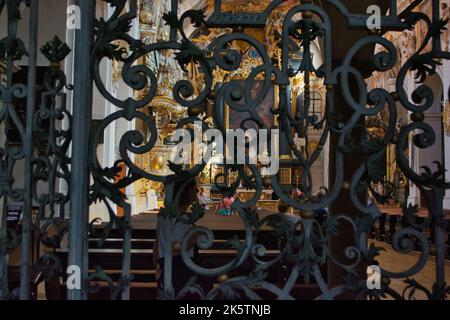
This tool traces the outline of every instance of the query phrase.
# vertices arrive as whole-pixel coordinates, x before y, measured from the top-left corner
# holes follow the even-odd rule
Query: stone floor
[[[421,253],[415,251],[408,254],[402,254],[394,251],[390,245],[376,241],[376,246],[385,248],[386,251],[381,251],[377,260],[380,262],[380,266],[384,269],[393,272],[402,272],[406,271],[416,264]],[[427,262],[422,270],[411,277],[429,290],[431,289],[435,281],[436,267],[436,260],[434,256],[429,256]],[[401,294],[406,285],[403,281],[405,279],[391,279],[391,287],[399,293]],[[450,284],[450,261],[446,260],[445,263],[445,275],[447,284]],[[426,295],[418,289],[414,297],[418,300],[421,299],[426,299]]]

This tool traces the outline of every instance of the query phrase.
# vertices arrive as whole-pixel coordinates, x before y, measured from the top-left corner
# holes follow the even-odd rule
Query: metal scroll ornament
[[[159,217],[173,222],[166,223],[163,285],[158,297],[179,300],[189,294],[204,299],[262,298],[262,291],[280,299],[294,299],[293,289],[298,281],[317,283],[320,292],[316,299],[332,299],[344,293],[355,299],[380,299],[387,295],[397,299],[413,299],[418,291],[424,292],[429,299],[445,299],[449,291],[444,272],[444,222],[442,199],[450,185],[446,180],[442,162],[415,172],[404,152],[411,136],[414,147],[427,149],[437,140],[433,128],[426,122],[425,113],[433,104],[433,91],[424,83],[450,55],[441,48],[441,36],[447,22],[439,18],[440,1],[432,0],[433,17],[407,7],[399,14],[395,1],[390,1],[381,20],[381,31],[405,31],[421,23],[425,31],[416,51],[399,67],[397,49],[390,40],[377,31],[360,38],[348,48],[343,57],[334,57],[337,38],[327,8],[333,8],[349,28],[367,32],[367,15],[350,13],[343,0],[331,0],[294,2],[279,0],[269,2],[258,12],[224,11],[220,0],[214,1],[209,19],[201,9],[178,13],[178,1],[170,1],[171,8],[160,16],[155,12],[140,15],[141,22],[150,26],[151,17],[158,16],[157,25],[166,27],[144,40],[131,36],[133,21],[139,14],[137,0],[105,0],[114,11],[109,17],[90,20],[84,16],[85,28],[92,28],[93,40],[91,45],[86,29],[80,32],[82,53],[91,50],[87,56],[79,55],[92,61],[91,71],[80,74],[91,78],[102,97],[114,106],[113,112],[104,118],[90,137],[87,156],[91,183],[86,203],[101,202],[107,209],[111,220],[102,230],[91,225],[90,234],[106,239],[113,226],[123,231],[122,274],[116,283],[99,267],[84,280],[91,283],[82,290],[98,290],[93,281],[104,280],[109,284],[112,298],[130,299],[131,233],[131,206],[124,191],[126,187],[142,178],[164,184],[165,198]],[[257,165],[226,164],[223,171],[215,177],[215,187],[224,195],[233,195],[240,186],[253,192],[249,199],[235,201],[232,208],[242,221],[245,239],[231,238],[226,245],[237,253],[226,263],[211,268],[200,264],[188,254],[188,239],[196,233],[198,249],[210,249],[214,242],[214,232],[202,226],[195,226],[180,243],[173,243],[174,223],[197,224],[204,214],[200,204],[193,204],[193,214],[187,217],[178,212],[178,204],[184,188],[206,168],[206,162],[187,167],[168,164],[168,174],[147,170],[134,160],[154,150],[158,144],[158,127],[148,109],[160,92],[172,94],[170,99],[186,110],[174,127],[190,129],[196,122],[204,129],[215,128],[225,137],[227,127],[223,114],[223,104],[243,115],[240,128],[250,125],[269,130],[269,141],[274,129],[280,129],[280,157],[290,166],[299,168],[305,196],[301,201],[293,199],[274,174],[268,182]],[[13,169],[17,161],[26,158],[32,166],[30,185],[24,191],[35,191],[34,184],[40,181],[49,185],[49,193],[33,194],[33,198],[45,211],[49,221],[60,230],[55,237],[43,237],[43,242],[54,249],[65,226],[59,219],[69,199],[66,194],[54,188],[56,180],[68,181],[79,177],[68,170],[84,167],[83,158],[67,154],[69,144],[86,137],[71,131],[71,115],[67,111],[62,90],[67,80],[57,65],[67,56],[68,48],[56,38],[41,49],[52,64],[44,82],[43,100],[33,112],[32,132],[19,119],[14,107],[14,98],[24,98],[33,87],[11,83],[13,64],[28,53],[22,40],[17,38],[18,7],[22,1],[0,1],[0,14],[8,13],[8,36],[0,40],[0,57],[7,65],[6,83],[0,83],[0,123],[11,122],[17,127],[22,142],[35,147],[36,154],[13,146],[6,141],[0,148],[0,196],[3,201],[23,202],[22,191],[14,188]],[[408,254],[417,243],[421,248],[419,260],[405,271],[395,272],[381,268],[382,281],[380,289],[368,289],[361,265],[376,265],[380,249],[367,243],[368,232],[382,213],[375,203],[368,204],[364,196],[372,185],[380,181],[385,173],[379,161],[390,144],[395,146],[397,164],[405,177],[422,191],[429,214],[423,222],[417,222],[417,206],[403,206],[405,224],[392,237],[392,247],[397,253]],[[140,123],[146,129],[130,129],[119,137],[117,157],[112,165],[104,166],[98,157],[97,150],[105,129],[119,121]],[[300,213],[302,218],[294,227],[277,214],[261,218],[255,208],[265,186],[270,185],[278,198]],[[180,292],[175,292],[172,283],[172,250],[178,250],[185,264],[199,276],[220,278],[220,285],[205,293],[194,276]],[[330,168],[335,172],[326,195],[318,199],[312,193],[320,187],[313,185],[311,169],[331,139],[334,145],[330,154]],[[414,278],[429,259],[430,247],[423,230],[431,227],[435,229],[436,276],[433,288],[425,288]],[[7,228],[4,214],[0,236],[0,299],[8,296],[6,254],[17,238]],[[178,70],[187,77],[160,86],[154,54],[158,52],[176,61]],[[105,59],[114,60],[115,84],[121,82],[136,94],[122,99],[110,91],[101,74],[100,62]],[[342,191],[349,195],[349,201],[359,212],[356,217],[343,212],[332,212],[329,220],[321,226],[312,212],[339,203]],[[379,85],[368,90],[366,79],[373,71],[389,72],[395,68],[395,93]],[[282,6],[271,35],[273,48],[247,32],[246,28],[264,29],[271,14]],[[278,121],[270,126],[256,110],[270,90],[275,88],[277,103],[269,112]],[[224,29],[202,46],[192,41],[186,29],[190,22],[193,30]],[[266,227],[282,242],[276,255],[268,255],[267,248],[257,240]],[[335,286],[329,284],[323,270],[329,262],[344,272],[345,282]],[[338,255],[329,243],[342,236],[343,224],[355,239]],[[385,120],[381,133],[373,135],[365,124],[365,119],[381,114]],[[281,283],[271,283],[267,273],[280,265],[290,265]],[[44,257],[38,266],[50,276],[59,264],[51,257]],[[313,91],[321,91],[324,108],[317,117],[313,112]],[[408,74],[414,74],[417,86],[411,97],[403,91]],[[303,100],[295,110],[292,105],[292,90],[299,87],[301,81]],[[379,48],[361,68],[357,67],[358,59],[367,48]],[[89,233],[85,226],[71,225],[71,237],[81,239]],[[399,107],[411,115],[411,121],[397,129]],[[400,294],[391,285],[391,279],[405,279],[407,289]],[[349,155],[359,159],[350,177],[344,168]],[[234,272],[248,260],[252,261],[252,269],[247,274],[234,276]],[[311,49],[316,44],[321,49],[322,63],[316,66]],[[90,89],[89,83],[79,85],[77,97],[88,98]],[[208,104],[211,118],[203,118],[200,111]],[[201,84],[189,77],[193,64]],[[251,92],[257,81],[262,93],[254,96]],[[89,124],[73,115],[74,125]],[[250,73],[238,72],[250,61]],[[305,139],[305,149],[299,148],[298,137]],[[115,207],[123,208],[123,217],[117,217]],[[54,126],[61,119],[66,119],[65,126]],[[81,5],[89,9],[89,1],[80,0]],[[74,252],[83,248],[69,248]],[[153,1],[155,8],[161,2]]]
[[[413,139],[416,146],[426,148],[434,142],[433,130],[420,115],[431,106],[432,92],[423,84],[414,93],[414,102],[405,96],[402,89],[407,72],[415,73],[419,83],[435,72],[439,59],[450,59],[449,52],[442,52],[436,41],[433,51],[423,54],[423,44],[398,72],[396,98],[382,87],[368,91],[362,72],[352,66],[356,56],[365,46],[378,45],[383,49],[372,56],[370,63],[377,72],[387,72],[397,64],[397,53],[393,44],[381,35],[375,33],[360,39],[350,47],[340,64],[333,64],[332,47],[332,24],[328,15],[320,6],[310,2],[294,4],[286,11],[278,32],[279,61],[275,61],[262,43],[244,31],[242,27],[264,27],[269,14],[284,1],[273,1],[260,13],[229,13],[221,11],[221,1],[216,1],[212,15],[207,22],[202,11],[191,10],[178,15],[175,6],[162,17],[171,30],[170,42],[145,43],[128,35],[130,23],[136,12],[135,1],[130,2],[130,12],[120,15],[127,1],[118,1],[113,4],[116,10],[109,20],[97,21],[94,51],[94,80],[101,94],[116,106],[118,111],[104,119],[100,131],[116,119],[141,120],[152,134],[147,141],[139,131],[129,131],[123,135],[120,144],[120,161],[126,164],[128,175],[116,184],[110,183],[106,173],[119,171],[117,167],[101,168],[93,151],[90,165],[95,181],[93,188],[95,198],[123,205],[125,198],[117,189],[141,178],[162,182],[166,185],[165,208],[159,215],[167,218],[174,217],[182,223],[195,223],[202,215],[198,206],[194,206],[194,215],[188,219],[181,217],[176,206],[181,191],[172,189],[176,181],[194,179],[204,168],[205,164],[196,165],[186,171],[175,166],[171,167],[173,174],[162,176],[152,174],[135,165],[128,155],[148,153],[155,146],[157,134],[155,123],[142,109],[152,101],[158,89],[157,77],[149,67],[135,63],[139,58],[160,50],[172,50],[180,68],[186,72],[190,64],[196,64],[204,82],[200,88],[188,80],[179,80],[172,88],[173,99],[188,110],[188,117],[179,120],[177,127],[182,128],[198,120],[205,128],[215,127],[225,135],[226,126],[220,112],[220,105],[223,100],[235,111],[250,113],[250,118],[242,122],[254,122],[259,129],[266,128],[263,121],[254,110],[264,98],[264,94],[254,98],[249,93],[256,80],[262,82],[262,92],[268,92],[270,87],[278,86],[279,106],[271,112],[277,115],[281,134],[294,155],[293,162],[302,168],[307,200],[302,202],[294,201],[283,189],[274,175],[269,182],[280,199],[301,212],[303,219],[297,224],[294,232],[274,215],[261,219],[251,208],[257,203],[263,188],[263,180],[257,166],[230,165],[216,180],[217,186],[225,194],[233,194],[239,185],[254,190],[254,197],[244,202],[237,200],[232,207],[239,215],[245,228],[244,241],[230,240],[230,244],[236,251],[236,257],[224,265],[209,269],[198,265],[187,254],[187,239],[194,233],[200,234],[197,245],[201,250],[212,246],[214,238],[213,232],[203,227],[195,227],[181,244],[181,254],[186,265],[198,275],[216,277],[231,273],[249,258],[255,261],[255,269],[246,276],[227,278],[211,292],[203,292],[194,278],[181,293],[174,293],[171,283],[171,264],[165,263],[164,289],[160,296],[167,298],[182,298],[184,293],[195,293],[200,298],[212,299],[217,297],[236,298],[242,293],[250,298],[260,298],[255,290],[262,289],[270,292],[280,299],[292,299],[291,291],[299,277],[308,282],[312,279],[317,282],[322,292],[319,298],[331,299],[347,290],[357,290],[355,298],[376,297],[387,294],[397,298],[403,298],[385,281],[379,291],[364,290],[365,279],[358,278],[357,267],[362,263],[375,264],[379,249],[367,246],[366,238],[371,226],[381,213],[375,204],[362,203],[358,195],[383,176],[383,170],[375,164],[389,144],[396,144],[398,163],[406,177],[421,188],[430,188],[439,200],[449,186],[444,180],[440,164],[435,171],[426,167],[424,173],[415,173],[401,151],[408,142],[408,133],[419,130]],[[337,173],[328,194],[319,201],[309,200],[312,193],[311,167],[322,151],[330,133],[338,136],[334,167]],[[122,77],[126,84],[135,91],[147,88],[147,94],[135,99],[120,100],[110,94],[101,80],[98,66],[103,56],[123,62]],[[423,248],[421,257],[415,266],[403,272],[381,271],[385,278],[407,278],[420,271],[428,257],[428,243],[422,234],[410,225],[396,232],[392,248],[403,253],[410,252],[413,237],[420,242]],[[429,27],[424,43],[439,36],[443,22],[409,10],[400,18],[392,6],[389,16],[383,17],[383,26],[388,30],[402,30],[412,28],[420,21]],[[332,216],[325,228],[312,219],[311,211],[332,205],[343,188],[347,188],[361,215],[355,220],[344,214]],[[345,250],[346,262],[340,261],[329,252],[328,241],[339,231],[338,224],[350,224],[357,242]],[[269,262],[263,258],[267,249],[256,241],[262,225],[271,225],[286,241],[278,256]],[[212,38],[206,49],[200,48],[187,37],[184,28],[187,19],[197,28],[228,27],[233,31]],[[325,89],[326,108],[320,124],[309,116],[311,75],[320,79]],[[297,74],[303,74],[305,100],[303,109],[293,116],[290,108],[289,87]],[[329,289],[321,270],[327,261],[336,264],[347,273],[347,284]],[[236,79],[225,77],[240,68],[245,58],[239,48],[245,45],[254,51],[252,72],[245,75],[244,86],[237,85]],[[358,119],[376,115],[387,110],[388,122],[381,136],[370,135]],[[278,263],[288,261],[293,267],[281,287],[270,284],[266,278],[268,269]],[[308,126],[324,128],[316,143],[305,153],[297,149],[293,134],[308,135]],[[365,162],[354,172],[351,181],[344,183],[343,178],[343,154],[358,154]],[[366,16],[351,15],[340,0],[327,1],[343,15],[349,26],[363,28]],[[428,202],[430,214],[421,228],[432,225],[443,227],[442,208],[429,198]],[[405,108],[413,113],[413,123],[402,127],[395,141],[397,118],[396,99]],[[206,123],[189,110],[206,101],[212,104],[212,122]],[[310,52],[312,43],[320,40],[323,45],[323,65],[314,67]],[[336,100],[337,90],[342,90],[343,100],[352,116],[346,121],[337,113]],[[438,276],[432,297],[444,299],[446,283]],[[228,172],[238,172],[235,182],[225,187],[217,182],[227,176]],[[118,39],[127,42],[130,51],[125,55],[113,42]],[[302,59],[295,65],[291,62],[293,50],[302,51]],[[412,219],[416,210],[405,207],[405,216]],[[169,244],[164,256],[171,259]],[[416,282],[408,281],[409,285],[418,288]],[[354,140],[355,132],[359,132],[359,140]],[[218,73],[222,76],[220,82],[215,78]],[[95,151],[96,137],[91,147]],[[165,241],[171,244],[170,235]]]

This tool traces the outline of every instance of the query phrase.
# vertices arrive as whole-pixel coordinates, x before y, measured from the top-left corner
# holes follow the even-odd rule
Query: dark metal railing
[[[115,298],[130,299],[131,230],[131,207],[122,189],[143,178],[165,184],[165,207],[160,211],[159,220],[166,219],[163,286],[159,297],[174,299],[189,293],[204,299],[235,298],[242,293],[249,298],[260,298],[257,290],[264,290],[281,299],[295,299],[291,293],[299,277],[307,283],[313,278],[321,292],[317,299],[331,299],[349,291],[355,299],[379,299],[386,294],[398,299],[414,297],[398,293],[389,284],[389,278],[403,278],[411,290],[424,291],[430,299],[445,299],[449,291],[444,274],[446,224],[442,205],[445,192],[450,186],[439,163],[435,172],[430,167],[415,173],[404,153],[411,134],[416,148],[428,148],[435,142],[434,130],[425,120],[424,112],[432,106],[434,97],[430,88],[422,83],[435,72],[440,60],[450,59],[450,53],[442,51],[439,31],[443,28],[437,0],[432,1],[432,17],[406,9],[397,15],[396,1],[389,1],[390,15],[381,17],[380,30],[371,32],[351,45],[343,57],[333,56],[333,48],[339,40],[333,33],[333,24],[327,11],[313,1],[305,1],[287,10],[279,34],[280,61],[273,59],[264,44],[244,32],[243,27],[265,28],[269,15],[285,2],[275,0],[261,13],[221,13],[221,1],[216,1],[214,14],[206,22],[203,11],[192,10],[179,15],[176,1],[171,1],[172,9],[163,16],[170,29],[170,40],[147,44],[130,36],[130,26],[138,11],[137,0],[108,2],[114,10],[111,17],[96,19],[94,0],[79,0],[81,27],[76,33],[73,117],[66,108],[66,96],[61,90],[71,88],[59,66],[71,50],[56,37],[40,49],[51,63],[43,84],[45,89],[39,104],[35,105],[38,22],[38,1],[0,1],[0,14],[8,14],[7,36],[0,41],[0,58],[6,62],[5,82],[0,84],[0,123],[12,122],[19,130],[21,145],[12,145],[6,136],[0,150],[0,197],[3,201],[0,240],[0,299],[13,298],[8,283],[8,254],[21,243],[22,253],[20,299],[29,299],[31,261],[29,255],[32,205],[37,203],[44,222],[40,229],[42,243],[49,249],[34,265],[49,279],[66,272],[53,250],[58,248],[65,232],[69,232],[68,264],[81,269],[81,288],[69,288],[67,299],[86,299],[95,279],[107,279]],[[156,74],[140,60],[147,55],[163,50],[172,50],[181,69],[193,63],[199,66],[204,86],[181,79],[172,87],[173,99],[188,111],[188,116],[178,121],[177,128],[186,128],[195,123],[201,123],[203,129],[216,128],[226,137],[226,126],[221,107],[224,102],[235,112],[251,114],[240,123],[243,129],[250,121],[260,129],[269,129],[269,150],[274,129],[280,130],[280,144],[289,148],[283,154],[295,154],[286,164],[302,168],[305,197],[301,202],[288,195],[276,175],[265,181],[257,165],[224,165],[224,173],[215,178],[215,187],[225,195],[234,194],[239,186],[254,190],[254,196],[246,201],[236,200],[231,208],[238,214],[245,228],[245,239],[228,241],[237,254],[226,264],[211,269],[200,265],[188,254],[188,238],[197,233],[197,247],[205,250],[214,244],[214,232],[204,227],[193,227],[177,248],[185,265],[199,276],[222,277],[221,285],[205,293],[193,278],[179,293],[174,291],[172,275],[173,233],[175,223],[193,224],[200,220],[204,212],[199,205],[193,205],[193,214],[187,218],[177,209],[183,190],[207,165],[203,162],[186,169],[170,163],[173,174],[161,176],[148,172],[134,163],[129,154],[141,155],[151,151],[157,142],[158,132],[154,119],[145,111],[156,95],[158,84]],[[378,161],[390,144],[395,145],[397,162],[404,175],[422,191],[429,215],[421,221],[417,221],[417,208],[404,206],[402,223],[399,229],[392,217],[389,240],[394,250],[405,253],[420,247],[420,258],[414,266],[403,272],[394,272],[381,268],[382,282],[380,289],[368,289],[362,268],[368,265],[378,265],[377,250],[366,243],[377,226],[382,229],[386,220],[375,203],[367,205],[367,193],[372,183],[380,182],[385,172]],[[113,227],[123,231],[122,275],[116,283],[99,266],[94,273],[88,273],[89,206],[94,202],[103,202],[111,219],[100,236],[105,240]],[[400,69],[396,78],[396,93],[389,92],[384,88],[368,89],[365,79],[374,71],[386,72],[394,68],[398,60],[396,48],[382,33],[413,28],[417,23],[424,23],[428,29],[422,44]],[[122,135],[119,146],[119,157],[112,167],[103,167],[97,157],[97,148],[104,129],[120,120],[142,122],[150,134],[147,141],[143,132],[131,130]],[[293,230],[275,214],[262,219],[252,210],[268,183],[280,199],[300,213],[302,218]],[[311,169],[330,138],[334,144],[329,154],[333,173],[328,194],[318,200],[312,197],[313,184]],[[224,80],[214,87],[213,68],[228,72],[240,70],[243,54],[231,45],[236,41],[244,43],[255,51],[260,63],[240,84],[235,80]],[[109,92],[99,69],[102,59],[114,60],[123,65],[121,77],[127,87],[145,94],[120,99]],[[206,49],[201,49],[186,36],[183,26],[188,18],[197,28],[232,27],[233,31],[213,39]],[[436,249],[436,276],[433,288],[428,290],[411,278],[422,269],[429,258],[430,244],[422,230],[433,228],[433,244]],[[90,136],[93,82],[103,98],[116,107],[115,111],[103,119],[94,134]],[[310,73],[322,80],[327,99],[323,120],[310,116]],[[283,240],[284,246],[275,258],[264,259],[265,247],[258,242],[258,235],[264,225],[270,225]],[[278,106],[271,108],[272,116],[278,118],[278,127],[267,127],[255,110],[273,86],[278,88]],[[344,18],[348,26],[365,33],[368,15],[350,13],[340,0],[321,1],[335,8]],[[293,114],[291,103],[292,77],[304,71],[305,98],[303,106]],[[7,228],[7,205],[12,202],[23,203],[22,236]],[[369,134],[363,120],[378,114],[387,109],[388,119],[383,136],[374,137]],[[299,150],[294,140],[295,132],[308,140],[308,128],[321,129],[318,144],[309,153]],[[21,6],[26,4],[30,13],[28,50],[17,34]],[[283,284],[276,285],[266,280],[266,271],[285,261],[291,266]],[[13,83],[13,67],[24,55],[29,55],[27,85]],[[345,275],[345,281],[330,288],[330,279],[323,274],[323,266],[327,263],[334,265]],[[360,69],[354,66],[359,52],[366,46],[380,46],[384,50],[368,58]],[[322,42],[323,65],[316,69],[311,58],[310,47],[314,41]],[[414,91],[412,101],[403,89],[407,73],[415,73],[420,86]],[[254,268],[249,274],[229,278],[228,274],[239,268],[246,259],[254,260]],[[411,113],[411,122],[396,132],[398,107]],[[26,119],[23,123],[16,111],[14,99],[27,97]],[[23,188],[15,188],[16,179],[15,166],[19,160],[25,163]],[[314,218],[313,210],[330,208],[330,217],[324,225]],[[201,117],[197,107],[206,103],[212,104],[212,122]],[[351,244],[339,252],[330,243],[344,237]],[[228,180],[228,168],[239,174],[234,183],[224,186],[218,179]],[[255,98],[250,92],[258,76],[261,80],[261,94]],[[344,197],[349,201],[348,212],[337,211],[335,205]],[[293,51],[302,51],[302,61],[294,68],[291,59]],[[48,193],[37,195],[37,182],[45,182],[49,187]],[[69,194],[62,194],[56,181],[65,181],[69,186]],[[114,205],[124,209],[124,217],[120,218],[115,214]],[[428,40],[432,40],[432,52],[423,52]],[[118,40],[128,45],[127,53],[116,44]],[[70,220],[65,219],[64,211],[70,203]],[[114,181],[115,176],[125,168],[124,178]],[[55,122],[63,119],[68,121],[68,129]],[[351,157],[355,160],[350,168],[346,162]],[[56,235],[49,233],[52,228],[57,230]],[[343,230],[352,231],[350,238]]]

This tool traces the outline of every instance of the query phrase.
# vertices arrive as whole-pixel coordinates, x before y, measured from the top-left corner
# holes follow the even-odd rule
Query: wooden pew
[[[130,272],[133,276],[133,280],[130,286],[131,299],[156,299],[156,280],[153,262],[153,253],[152,249],[155,235],[154,230],[137,230],[132,231],[131,267]],[[122,255],[122,232],[114,228],[100,249],[99,246],[99,238],[93,238],[89,239],[89,264],[90,272],[94,271],[96,265],[99,265],[114,282],[118,281],[121,275]],[[246,233],[241,230],[214,230],[215,240],[213,246],[206,250],[199,250],[200,257],[205,260],[211,265],[216,266],[224,265],[235,258],[236,250],[231,250],[225,246],[226,240],[236,235],[242,239]],[[317,285],[313,283],[308,285],[301,283],[300,278],[293,291],[298,298],[305,299],[311,299],[319,295]],[[228,274],[229,277],[246,275],[256,267],[253,259],[247,258],[243,264]],[[103,281],[95,281],[99,286],[98,292],[89,294],[89,299],[111,299],[111,294],[108,284]],[[55,253],[63,263],[63,271],[67,266],[68,249],[58,249]],[[268,273],[267,282],[276,283],[280,280],[279,268],[275,268]],[[61,286],[57,290],[63,300],[66,296],[65,281],[65,275],[61,275]],[[273,259],[279,254],[279,250],[269,247],[267,254],[268,258]],[[269,300],[270,294],[258,288],[259,294]],[[266,242],[270,244],[271,240]]]

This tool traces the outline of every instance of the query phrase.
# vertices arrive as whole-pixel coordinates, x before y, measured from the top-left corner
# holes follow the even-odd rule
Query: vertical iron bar
[[[127,203],[124,207],[124,223],[125,225],[123,242],[122,271],[122,277],[125,279],[129,279],[130,275],[131,257],[131,231],[132,233],[130,220],[131,212],[131,205]],[[130,300],[130,284],[128,283],[122,292],[122,300]]]
[[[433,0],[432,5],[432,24],[435,26],[440,23],[440,1],[438,0]],[[439,34],[432,36],[432,41],[433,51],[437,51],[435,52],[441,51],[441,32],[437,33]],[[437,98],[440,99],[440,98],[441,97]]]
[[[24,200],[23,207],[22,238],[21,267],[20,286],[20,299],[25,300],[29,299],[30,265],[30,242],[31,220],[32,198],[32,158],[33,154],[32,131],[32,126],[36,97],[36,75],[38,24],[39,4],[39,0],[32,0],[30,6],[29,37],[29,61],[28,68],[27,91],[28,91],[27,98],[25,140],[23,144],[24,148],[25,161],[24,184]]]
[[[440,294],[445,292],[445,273],[444,269],[445,265],[445,236],[446,232],[443,226],[436,220],[434,224],[435,233],[434,237],[436,250],[436,287],[440,295],[435,298],[440,299],[446,298]],[[443,200],[446,190],[438,189],[435,192],[436,213],[441,220],[443,217]],[[440,23],[440,0],[433,0],[432,5],[432,22],[434,26]],[[432,44],[433,46],[433,51],[437,52],[441,52],[441,32],[433,36]],[[441,97],[433,97],[436,99],[441,99]],[[445,162],[442,163],[445,167]]]
[[[5,245],[1,249],[5,250],[0,257],[0,299],[7,299],[9,294],[8,279],[8,254],[5,242],[0,245]],[[1,232],[0,239],[6,242],[7,236],[7,216],[8,194],[3,195]],[[6,123],[9,116],[9,109],[12,108],[11,103],[11,99],[7,99],[9,100],[4,102],[3,107],[7,109],[6,115],[3,121],[5,125],[4,127],[5,143],[4,141],[5,155],[4,160],[7,165],[10,161],[14,162],[16,160],[10,159],[7,150],[8,146],[7,134],[6,136],[7,130]],[[6,67],[7,79],[6,86],[9,90],[12,85],[13,80],[12,80],[14,64],[14,57],[10,54],[6,54]],[[17,21],[14,20],[9,13],[10,9],[7,3],[6,12],[7,16],[8,36],[15,37],[17,33]]]
[[[9,291],[8,284],[8,273],[7,275],[8,267],[8,259],[6,250],[3,246],[4,245],[2,242],[0,250],[5,250],[5,252],[0,252],[0,300],[6,299]],[[7,195],[4,195],[2,201],[2,211],[0,229],[1,234],[0,235],[0,239],[6,239],[7,235]]]
[[[167,222],[165,224],[166,229],[164,230],[165,236],[164,238],[159,240],[164,241],[164,254],[163,252],[164,260],[164,292],[170,295],[175,292],[172,283],[172,267],[173,269],[172,260],[172,243],[173,225],[171,217],[164,217],[158,216],[158,219],[167,219]],[[165,207],[169,208],[175,197],[174,182],[168,181],[165,185]]]
[[[219,13],[221,10],[221,0],[216,0],[214,4],[214,13]]]
[[[88,151],[89,135],[92,110],[92,90],[91,65],[92,25],[92,21],[95,15],[95,0],[79,0],[78,5],[80,6],[81,18],[81,28],[75,31],[76,44],[74,53],[74,79],[73,118],[72,163],[71,185],[70,192],[70,232],[69,255],[68,264],[79,267],[81,274],[81,288],[76,288],[68,290],[68,300],[79,300],[87,298],[88,247],[87,242],[88,218],[88,190],[89,184],[88,161]]]
[[[435,233],[434,237],[436,250],[436,280],[437,288],[438,292],[445,292],[445,254],[445,236],[446,232],[443,226],[438,222],[440,221],[435,221],[434,224]],[[439,218],[443,219],[443,201],[445,190],[439,189],[435,191],[436,199],[436,212]],[[444,299],[444,296],[437,296],[436,299]]]
[[[172,42],[176,42],[177,40],[177,30],[176,28],[171,26],[170,29],[170,41]],[[171,12],[172,12],[178,16],[178,0],[171,0]]]
[[[390,0],[390,16],[396,17],[397,15],[397,0]]]

